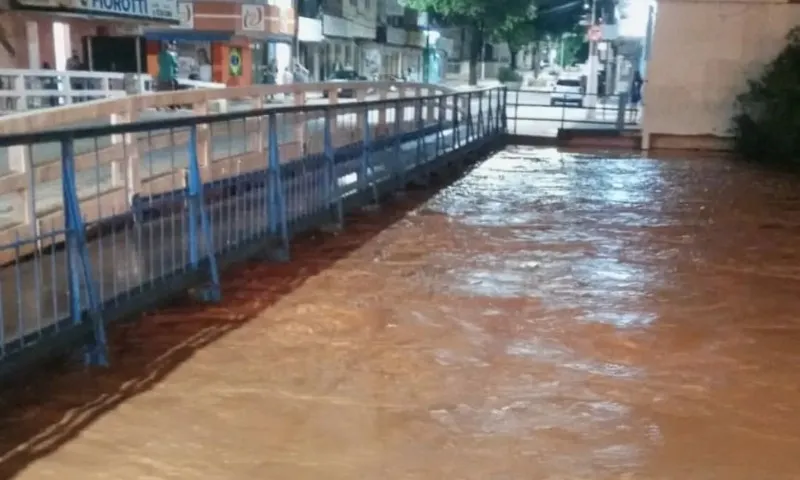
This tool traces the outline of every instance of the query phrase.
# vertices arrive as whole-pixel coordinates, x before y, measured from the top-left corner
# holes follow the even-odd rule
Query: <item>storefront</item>
[[[294,24],[294,14],[289,2],[269,5],[243,4],[209,1],[179,2],[180,22],[178,26],[166,29],[148,31],[148,73],[157,73],[157,56],[165,41],[173,41],[177,43],[181,76],[191,76],[204,79],[211,75],[211,81],[236,86],[267,82],[270,78],[267,74],[273,64],[280,73],[291,69],[291,58]]]
[[[250,85],[251,77],[248,67],[251,63],[249,43],[247,39],[233,37],[233,32],[170,29],[168,30],[152,30],[145,33],[147,41],[147,72],[153,75],[158,75],[158,55],[167,43],[175,43],[178,59],[178,78],[183,78],[232,85]]]
[[[322,23],[320,19],[305,17],[299,17],[298,33],[299,61],[306,70],[308,75],[306,80],[311,81],[319,81],[323,79],[322,64],[322,43],[324,39],[322,32]]]
[[[253,54],[252,72],[253,78],[253,83],[267,84],[276,83],[283,83],[286,75],[286,71],[292,71],[292,47],[290,39],[280,38],[267,39],[254,42],[250,44]]]
[[[0,14],[0,66],[7,68],[53,68],[59,70],[66,70],[68,61],[79,64],[83,69],[93,69],[93,58],[90,38],[125,36],[129,39],[125,46],[134,52],[136,48],[135,38],[141,26],[150,25],[170,26],[180,23],[176,0],[144,0],[128,1],[94,0],[11,0],[9,4],[11,10]]]

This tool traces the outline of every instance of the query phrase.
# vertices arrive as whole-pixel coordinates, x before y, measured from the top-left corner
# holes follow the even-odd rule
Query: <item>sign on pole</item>
[[[602,31],[600,25],[592,25],[588,30],[587,36],[589,41],[594,42],[598,42],[602,40]]]

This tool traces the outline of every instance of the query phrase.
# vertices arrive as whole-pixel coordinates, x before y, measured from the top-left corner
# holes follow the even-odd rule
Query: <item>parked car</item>
[[[367,81],[366,77],[361,76],[354,70],[344,69],[336,71],[330,76],[328,77],[327,82],[336,83],[356,82],[361,81]],[[338,88],[338,96],[341,98],[354,98],[356,90],[353,88],[343,88]],[[328,89],[322,94],[326,99],[328,96]]]
[[[561,105],[574,105],[582,108],[583,104],[584,93],[582,84],[580,80],[576,78],[559,78],[555,83],[551,95],[550,103],[552,106]]]

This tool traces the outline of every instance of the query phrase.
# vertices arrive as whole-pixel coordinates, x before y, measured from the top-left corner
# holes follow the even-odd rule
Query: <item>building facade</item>
[[[178,2],[180,24],[167,28],[146,28],[144,34],[147,39],[147,64],[149,73],[157,72],[157,55],[165,41],[177,43],[181,76],[198,72],[201,80],[223,83],[231,86],[270,82],[275,80],[269,77],[272,64],[280,73],[290,68],[295,34],[295,13],[290,0],[280,0],[237,2],[228,2],[204,0]]]
[[[43,68],[66,69],[68,59],[76,55],[85,68],[91,68],[92,60],[90,38],[99,36],[136,35],[139,25],[158,25],[166,27],[180,23],[176,0],[143,0],[127,2],[116,2],[108,0],[8,0],[8,8],[0,13],[0,68],[38,69]]]
[[[658,3],[653,36],[645,79],[642,131],[644,147],[713,148],[727,149],[731,118],[735,114],[735,97],[746,89],[748,80],[759,75],[766,64],[772,60],[786,44],[785,36],[800,20],[800,5],[790,2],[760,0],[744,3],[739,1],[725,0],[711,3],[681,2],[665,0]]]
[[[322,24],[323,13],[321,0],[297,0],[298,10],[298,63],[303,71],[303,76],[306,81],[323,81],[322,65],[323,45],[324,38]]]

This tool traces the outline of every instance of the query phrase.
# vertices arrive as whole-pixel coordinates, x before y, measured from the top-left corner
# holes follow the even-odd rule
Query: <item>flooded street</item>
[[[723,160],[658,160],[559,153],[555,150],[507,149],[422,204],[419,191],[387,208],[355,218],[341,235],[300,241],[289,265],[248,264],[227,275],[223,303],[214,306],[184,305],[167,309],[113,332],[113,368],[104,373],[53,372],[27,392],[0,402],[0,479],[249,479],[658,480],[777,480],[800,479],[800,180]]]

